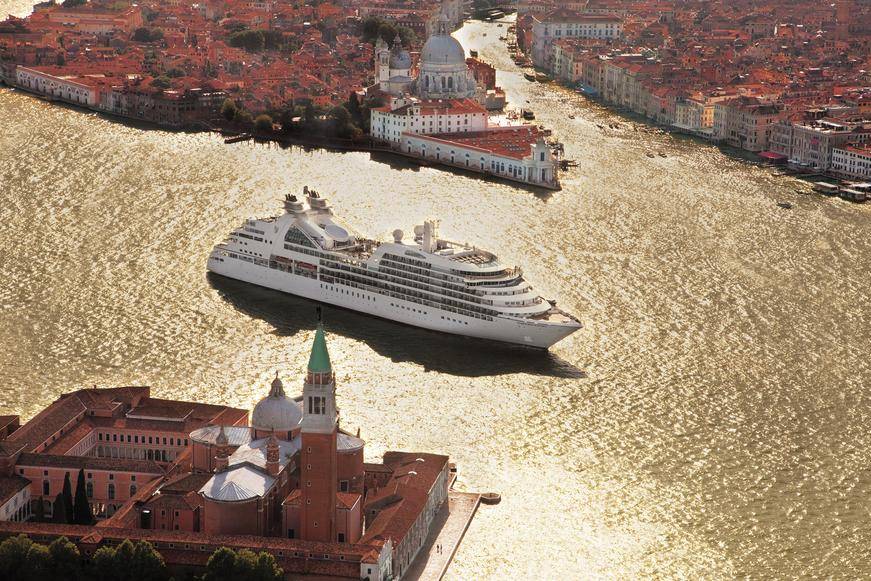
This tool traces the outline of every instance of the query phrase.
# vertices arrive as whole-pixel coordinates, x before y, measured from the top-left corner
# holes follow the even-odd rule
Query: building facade
[[[831,169],[835,175],[849,179],[866,180],[871,180],[871,146],[867,143],[866,144],[848,145],[833,148],[832,152]]]
[[[565,8],[557,8],[540,17],[533,16],[531,53],[533,62],[536,66],[550,70],[553,52],[552,47],[554,42],[567,38],[587,38],[605,40],[616,40],[621,38],[623,34],[623,22],[620,17],[604,14],[584,14]]]
[[[382,463],[364,463],[364,440],[339,429],[335,378],[322,327],[317,328],[300,398],[288,397],[278,376],[251,412],[224,406],[153,398],[147,386],[80,390],[61,397],[20,428],[6,430],[0,442],[0,538],[23,533],[48,541],[64,535],[89,556],[103,543],[117,544],[122,539],[151,541],[170,567],[204,567],[211,553],[221,546],[264,550],[273,555],[287,574],[381,581],[403,578],[431,533],[437,513],[444,507],[451,481],[447,456],[417,452],[386,452]],[[99,527],[46,522],[54,518],[65,480],[70,479],[74,496],[80,474],[94,517],[101,521]],[[17,416],[2,416],[5,426],[17,426]]]

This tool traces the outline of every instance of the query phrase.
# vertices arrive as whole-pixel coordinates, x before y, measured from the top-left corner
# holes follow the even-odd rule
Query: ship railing
[[[321,266],[332,271],[346,272],[358,276],[370,277],[389,282],[395,285],[399,285],[426,292],[433,295],[450,297],[470,303],[486,305],[493,305],[493,300],[489,299],[485,299],[470,293],[466,293],[456,292],[442,286],[428,284],[415,282],[380,271],[377,276],[369,273],[358,273],[347,267],[341,264],[333,265],[324,264],[325,261],[321,260]]]
[[[319,279],[330,284],[340,284],[379,294],[413,302],[434,308],[484,320],[493,321],[493,315],[473,311],[472,306],[448,299],[439,300],[435,297],[412,291],[404,292],[399,292],[393,287],[377,284],[370,284],[350,280],[346,274],[333,272],[327,273],[322,272]],[[498,311],[493,313],[499,315]]]

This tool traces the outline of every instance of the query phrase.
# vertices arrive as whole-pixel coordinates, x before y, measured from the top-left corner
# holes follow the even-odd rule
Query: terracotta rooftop
[[[537,127],[529,125],[506,127],[477,132],[436,134],[430,135],[415,135],[416,138],[439,142],[448,145],[453,144],[518,160],[522,160],[530,156],[532,151],[531,146],[535,144],[541,133]]]
[[[0,415],[0,430],[7,427],[12,424],[17,422],[19,419],[19,415]]]
[[[22,453],[18,459],[17,466],[51,467],[76,469],[97,470],[116,472],[133,472],[160,475],[164,474],[164,470],[154,461],[144,460],[57,455],[29,453]]]
[[[79,415],[86,411],[86,407],[78,397],[62,397],[43,410],[32,419],[9,436],[7,440],[11,442],[19,442],[25,444],[28,451],[34,450],[72,421]]]
[[[18,475],[14,475],[10,476],[4,476],[0,477],[0,507],[4,504],[22,489],[30,485],[30,480],[27,479]]]

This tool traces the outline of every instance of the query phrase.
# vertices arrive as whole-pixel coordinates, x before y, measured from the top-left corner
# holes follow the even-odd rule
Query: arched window
[[[446,86],[446,81],[444,77],[442,77],[441,80],[441,86],[443,90]]]
[[[115,485],[114,483],[110,483],[108,484],[107,495],[109,500],[111,500],[115,499]]]
[[[87,482],[86,485],[86,494],[88,498],[93,498],[93,483],[91,482]]]
[[[453,87],[453,77],[449,77],[448,80],[448,88],[452,89]]]
[[[135,484],[131,484],[130,487],[130,493],[129,493],[131,497],[135,495],[137,488]]]
[[[429,89],[430,83],[430,77],[427,75],[425,78],[425,88],[428,89]]]
[[[43,495],[48,496],[50,495],[50,483],[48,480],[44,480],[43,483]]]

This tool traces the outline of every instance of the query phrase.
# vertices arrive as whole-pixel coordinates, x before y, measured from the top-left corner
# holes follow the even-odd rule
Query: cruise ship
[[[392,243],[361,238],[336,219],[328,202],[315,191],[306,187],[301,198],[288,194],[284,200],[284,215],[262,219],[249,219],[226,240],[214,248],[208,259],[208,269],[217,274],[336,306],[431,330],[546,349],[582,327],[577,319],[535,293],[518,268],[502,265],[494,254],[474,247],[439,238],[438,221],[427,221],[413,229],[413,236],[407,238],[402,230],[394,230]]]

